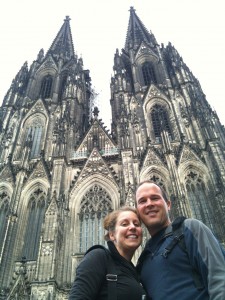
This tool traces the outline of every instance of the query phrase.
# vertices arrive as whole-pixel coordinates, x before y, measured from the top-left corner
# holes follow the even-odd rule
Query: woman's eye
[[[139,222],[135,223],[134,222],[134,226],[139,227],[141,226]]]
[[[127,226],[129,224],[125,223],[120,224],[123,226]]]

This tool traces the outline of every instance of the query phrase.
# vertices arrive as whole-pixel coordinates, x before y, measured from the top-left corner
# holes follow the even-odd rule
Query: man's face
[[[136,194],[137,208],[139,212],[141,218],[143,222],[147,228],[151,236],[152,236],[162,229],[167,226],[171,223],[169,217],[168,211],[170,210],[171,202],[169,201],[166,202],[162,195],[161,189],[153,183],[143,183],[137,190]]]

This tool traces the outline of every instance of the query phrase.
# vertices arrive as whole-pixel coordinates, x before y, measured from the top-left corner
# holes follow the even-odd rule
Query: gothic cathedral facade
[[[46,54],[42,49],[30,67],[25,63],[14,79],[3,101],[0,111],[1,116],[0,135],[0,299],[67,299],[71,284],[74,279],[76,267],[87,248],[94,244],[104,243],[102,221],[107,213],[123,205],[135,205],[135,189],[140,180],[151,179],[163,186],[172,200],[172,218],[181,214],[201,220],[213,230],[221,242],[225,241],[225,130],[216,113],[209,105],[201,88],[200,84],[171,43],[166,46],[158,44],[153,34],[147,30],[131,6],[125,46],[121,51],[116,50],[110,87],[111,93],[110,99],[112,118],[110,133],[98,115],[100,108],[93,108],[93,93],[89,71],[84,69],[82,59],[75,55],[70,25],[70,18],[66,17],[62,26]]]

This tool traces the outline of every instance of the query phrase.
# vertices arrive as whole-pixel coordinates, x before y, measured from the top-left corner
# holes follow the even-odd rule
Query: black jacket
[[[107,286],[108,282],[106,281],[107,267],[107,263],[108,259],[106,253],[104,249],[94,249],[86,254],[81,262],[77,268],[76,273],[76,277],[71,290],[69,298],[71,300],[107,300],[108,295],[107,294],[108,288]],[[133,300],[142,300],[142,295],[145,295],[145,293],[141,285],[140,285],[138,276],[135,268],[133,264],[120,255],[117,250],[113,243],[109,240],[108,245],[111,255],[116,266],[118,278],[117,283],[117,300],[122,300],[126,299]]]

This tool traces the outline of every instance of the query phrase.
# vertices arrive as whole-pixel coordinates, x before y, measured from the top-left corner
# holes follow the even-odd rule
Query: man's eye
[[[142,199],[138,201],[138,204],[141,204],[145,202],[145,201],[146,200]]]

